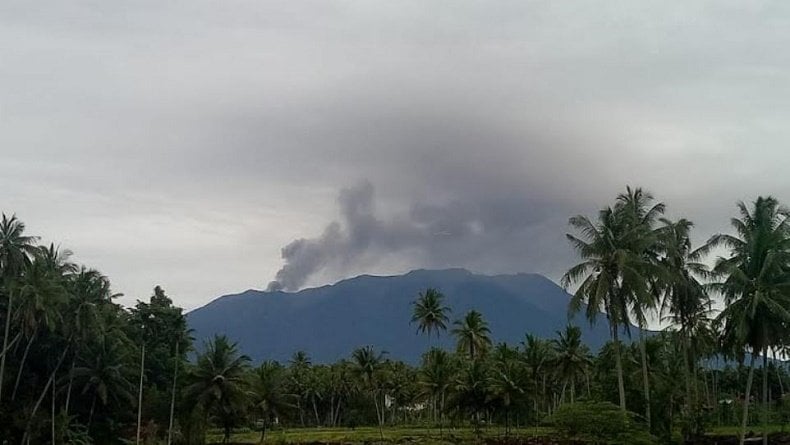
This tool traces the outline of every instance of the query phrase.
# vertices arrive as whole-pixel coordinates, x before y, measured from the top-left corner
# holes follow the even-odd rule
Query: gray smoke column
[[[309,239],[303,238],[292,241],[281,250],[285,264],[277,273],[274,281],[269,283],[267,290],[272,291],[284,290],[289,291],[298,290],[310,276],[325,267],[330,262],[347,262],[366,249],[380,224],[374,216],[374,188],[368,180],[355,186],[342,190],[338,199],[342,218],[341,222],[332,222],[325,229],[321,236]]]
[[[558,259],[547,248],[559,253],[561,263],[567,258],[562,248],[557,249],[557,242],[564,246],[562,227],[568,216],[563,210],[551,216],[546,214],[547,205],[537,204],[517,195],[512,197],[496,194],[480,199],[457,199],[441,204],[412,203],[408,212],[384,217],[377,214],[374,186],[367,180],[340,192],[338,202],[340,218],[328,224],[319,237],[299,238],[286,245],[281,251],[284,264],[268,287],[269,291],[296,291],[306,284],[312,276],[324,272],[341,277],[351,272],[369,272],[382,265],[386,270],[391,263],[404,264],[409,268],[426,267],[465,267],[485,272],[533,271],[542,272],[548,270],[546,265]]]

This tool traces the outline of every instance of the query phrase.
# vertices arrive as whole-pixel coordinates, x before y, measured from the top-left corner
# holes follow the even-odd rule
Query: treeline
[[[664,218],[665,206],[640,189],[628,189],[593,218],[579,216],[569,219],[574,232],[567,237],[582,261],[563,276],[563,285],[575,288],[569,312],[583,311],[590,322],[608,323],[612,339],[595,355],[585,346],[579,328],[569,325],[550,340],[526,335],[519,345],[494,344],[483,313],[453,314],[438,289],[427,289],[415,298],[412,324],[423,335],[453,335],[457,350],[428,349],[419,364],[406,364],[369,345],[332,364],[313,364],[307,354],[297,351],[289,362],[252,364],[229,338],[214,337],[194,353],[183,313],[158,286],[149,300],[127,309],[115,303],[108,279],[95,270],[71,263],[69,251],[39,244],[16,218],[3,216],[0,226],[0,318],[3,337],[0,364],[0,437],[10,444],[171,443],[204,444],[208,432],[219,431],[226,441],[235,428],[258,431],[262,441],[268,429],[302,426],[421,425],[439,430],[458,425],[507,430],[582,416],[556,415],[579,401],[608,402],[639,415],[644,430],[667,440],[679,432],[688,439],[715,425],[740,424],[743,431],[757,425],[785,421],[789,414],[784,399],[787,369],[771,356],[783,356],[790,339],[790,213],[773,198],[758,198],[752,205],[738,204],[739,215],[731,221],[735,234],[716,235],[698,249],[691,246],[691,222]],[[650,320],[662,320],[671,326],[662,332],[646,333]],[[725,310],[714,312],[711,296],[721,296]],[[761,399],[760,410],[748,408]]]
[[[25,225],[16,218],[3,215],[0,224],[0,325],[3,333],[0,363],[0,437],[3,444],[92,444],[119,443],[119,438],[133,438],[167,430],[172,417],[177,424],[183,410],[182,385],[175,387],[176,370],[184,371],[191,343],[182,310],[174,306],[161,288],[156,287],[150,300],[127,309],[113,302],[119,295],[112,292],[108,278],[96,270],[75,264],[70,259],[72,252],[52,245],[38,245],[38,238],[25,234]],[[179,395],[177,400],[172,397],[174,386]]]

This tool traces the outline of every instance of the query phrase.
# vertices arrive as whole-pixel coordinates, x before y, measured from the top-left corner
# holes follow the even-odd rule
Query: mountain
[[[242,351],[257,361],[269,358],[286,362],[295,351],[304,350],[317,363],[334,361],[347,356],[358,346],[373,345],[376,349],[387,351],[391,357],[416,363],[423,352],[432,344],[451,348],[454,342],[448,331],[438,340],[416,334],[416,325],[410,324],[413,302],[419,292],[429,287],[438,288],[446,297],[445,304],[452,308],[451,321],[460,318],[471,308],[480,311],[489,323],[494,341],[519,344],[528,332],[546,338],[552,337],[569,322],[567,310],[570,295],[546,277],[536,274],[523,274],[490,276],[475,274],[462,269],[443,270],[416,270],[400,276],[359,276],[330,285],[292,293],[249,290],[239,294],[223,296],[186,315],[199,347],[215,334],[224,334],[238,343]],[[608,339],[608,329],[604,316],[592,328],[580,313],[574,322],[583,329],[583,340],[595,350]]]

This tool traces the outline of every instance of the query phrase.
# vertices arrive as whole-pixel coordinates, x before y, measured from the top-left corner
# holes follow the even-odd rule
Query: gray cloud
[[[669,203],[672,213],[696,220],[700,236],[725,228],[735,201],[768,192],[790,202],[790,179],[787,175],[790,105],[790,60],[784,47],[790,36],[790,5],[780,2],[576,2],[564,4],[538,1],[452,2],[234,1],[222,4],[198,0],[166,3],[3,2],[0,11],[0,153],[0,201],[4,211],[16,211],[34,232],[74,250],[77,259],[103,269],[129,302],[148,295],[154,284],[162,284],[181,304],[193,308],[223,293],[262,286],[283,267],[280,250],[286,248],[286,269],[304,268],[289,287],[318,285],[357,273],[397,273],[416,267],[463,266],[485,272],[538,271],[556,279],[574,258],[562,238],[569,214],[594,212],[626,184],[641,184]],[[337,191],[368,179],[376,196],[353,196],[357,207],[337,203]]]

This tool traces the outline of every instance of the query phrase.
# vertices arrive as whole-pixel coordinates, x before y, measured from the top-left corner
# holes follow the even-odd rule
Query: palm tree
[[[505,343],[499,343],[494,350],[492,354],[493,366],[491,371],[490,380],[490,385],[491,397],[499,402],[504,410],[505,418],[505,435],[509,435],[511,406],[525,393],[523,385],[524,384],[522,363],[519,359],[519,354],[518,350],[511,348]]]
[[[452,334],[456,337],[459,351],[469,354],[470,359],[474,360],[486,352],[492,343],[490,336],[491,332],[481,313],[475,310],[470,310],[462,320],[458,320],[453,323],[456,327],[452,330]]]
[[[91,402],[88,420],[88,429],[92,423],[97,400],[104,407],[112,400],[126,402],[130,404],[134,403],[133,385],[129,379],[130,375],[129,359],[128,354],[130,341],[117,331],[112,336],[108,333],[104,335],[99,335],[84,355],[79,366],[75,367],[72,373],[73,377],[82,387],[82,395],[91,394]]]
[[[470,415],[474,422],[475,432],[479,434],[480,418],[480,414],[487,406],[491,399],[490,386],[490,377],[489,368],[484,360],[470,360],[455,382],[455,398],[454,402],[460,411],[465,411]]]
[[[548,341],[539,338],[531,334],[527,334],[524,342],[522,342],[523,350],[523,359],[529,371],[531,381],[533,386],[535,419],[537,425],[540,418],[539,414],[540,410],[540,398],[546,398],[547,369],[549,369],[553,361],[553,351]]]
[[[433,348],[423,355],[423,362],[418,375],[418,383],[421,389],[422,394],[430,398],[433,403],[434,418],[437,403],[440,419],[440,429],[442,428],[445,409],[446,394],[452,382],[452,377],[454,372],[452,359],[449,353],[442,349],[437,348]]]
[[[583,261],[573,267],[562,277],[562,285],[566,287],[581,282],[569,305],[571,314],[578,312],[586,303],[586,317],[592,324],[596,321],[599,314],[604,312],[609,323],[611,337],[614,343],[621,410],[626,410],[625,393],[619,338],[620,329],[630,334],[631,318],[632,314],[640,328],[640,335],[647,322],[647,314],[657,306],[658,283],[663,271],[657,261],[660,247],[660,232],[653,225],[665,209],[662,203],[653,204],[653,196],[637,188],[632,190],[629,186],[624,194],[620,194],[614,207],[608,207],[601,210],[595,223],[585,216],[580,215],[570,218],[569,223],[581,236],[566,234],[568,239]],[[642,359],[644,387],[649,420],[649,385],[646,358],[643,352]]]
[[[659,260],[659,252],[662,247],[662,229],[656,227],[659,217],[665,212],[665,206],[662,202],[655,203],[653,195],[638,188],[627,187],[626,192],[618,195],[615,209],[622,217],[628,248],[633,257],[640,258],[642,262],[635,262],[632,267],[621,270],[621,283],[627,291],[625,295],[628,299],[628,305],[639,327],[639,343],[647,426],[650,431],[652,424],[649,373],[644,334],[647,327],[647,317],[649,313],[656,311],[660,300],[661,281],[665,274]],[[630,334],[629,324],[625,324],[626,332]]]
[[[70,276],[66,285],[69,298],[64,318],[67,327],[72,331],[74,340],[78,345],[85,344],[96,335],[107,335],[109,326],[105,325],[102,310],[111,303],[112,299],[121,295],[111,293],[109,279],[96,270],[83,267]],[[64,411],[68,415],[70,404],[73,382],[73,375],[79,351],[73,351],[72,360],[69,370],[66,397]]]
[[[279,417],[284,410],[288,409],[291,405],[288,400],[292,396],[284,392],[284,387],[285,370],[277,362],[265,361],[257,368],[253,385],[253,401],[254,405],[260,413],[262,424],[261,430],[260,443],[264,442],[267,424],[272,419]]]
[[[28,340],[18,367],[17,376],[10,399],[15,400],[20,381],[22,378],[29,351],[40,331],[49,332],[61,321],[62,304],[67,300],[67,294],[64,277],[56,270],[50,269],[43,259],[39,258],[26,266],[22,276],[10,292],[18,295],[20,303],[17,313],[20,331]]]
[[[18,275],[23,267],[29,263],[31,256],[35,253],[37,237],[24,235],[25,225],[13,215],[9,218],[3,213],[0,222],[0,290],[5,289],[7,301],[5,311],[5,324],[2,350],[3,354],[0,358],[0,401],[2,401],[2,392],[6,359],[6,352],[8,351],[11,320],[13,316],[13,293],[8,291],[10,282]]]
[[[188,385],[185,391],[189,400],[193,401],[195,408],[202,410],[205,424],[210,413],[215,411],[224,419],[230,419],[246,403],[248,395],[248,381],[246,377],[250,358],[240,354],[236,343],[231,343],[225,336],[217,335],[205,345],[203,353],[199,355],[195,366],[190,377],[192,383]],[[230,436],[230,423],[226,421],[224,431],[224,443],[228,443]]]
[[[381,405],[378,399],[379,390],[374,378],[381,368],[385,352],[377,353],[371,345],[355,349],[352,354],[352,361],[355,373],[362,378],[363,384],[368,388],[371,393],[376,411],[380,434],[383,440],[384,407],[382,400]]]
[[[306,396],[308,375],[311,364],[311,360],[306,352],[301,350],[294,353],[290,361],[290,381],[294,388],[294,392],[297,398],[297,409],[299,414],[301,426],[305,427],[304,412],[304,406],[302,402]]]
[[[605,313],[609,325],[610,333],[614,347],[620,406],[622,410],[626,410],[625,392],[619,332],[621,328],[628,325],[629,320],[626,295],[621,282],[622,270],[636,268],[642,259],[634,256],[627,247],[623,225],[613,208],[605,208],[599,212],[597,222],[593,223],[589,218],[581,215],[570,218],[569,224],[581,233],[580,237],[570,234],[566,236],[583,261],[570,268],[562,278],[561,283],[566,289],[573,284],[581,282],[574,294],[569,305],[569,312],[573,314],[579,311],[586,304],[586,316],[591,324],[595,323],[600,313]]]
[[[583,378],[587,377],[592,362],[589,350],[582,342],[581,337],[581,328],[569,325],[562,331],[557,331],[558,338],[552,341],[555,353],[553,361],[555,372],[562,384],[561,400],[565,400],[566,387],[570,384],[570,400],[572,404],[575,400],[575,386],[576,382]]]
[[[696,372],[699,355],[695,342],[707,337],[705,334],[709,327],[709,318],[712,308],[712,302],[699,278],[708,278],[710,274],[709,268],[702,261],[703,249],[691,250],[690,230],[693,225],[690,221],[683,219],[673,222],[666,219],[661,219],[664,225],[662,229],[662,240],[664,255],[661,261],[666,274],[663,285],[664,297],[660,312],[677,327],[683,359],[683,374],[686,388],[685,403],[687,415],[697,411],[697,385]],[[692,391],[692,373],[694,377]]]
[[[725,308],[717,318],[723,326],[723,336],[740,348],[750,350],[749,371],[746,388],[741,429],[741,444],[744,444],[749,402],[754,371],[754,357],[762,352],[764,368],[769,349],[780,344],[786,334],[790,320],[790,299],[787,291],[790,286],[790,232],[788,219],[790,212],[779,204],[774,197],[758,197],[750,210],[743,202],[738,203],[740,217],[731,219],[731,224],[737,235],[721,234],[715,235],[708,241],[705,251],[718,247],[729,248],[729,256],[718,258],[712,272],[723,280],[714,284],[713,288],[723,295],[725,300]],[[767,373],[763,372],[763,402],[767,411]],[[764,431],[763,443],[767,443],[767,431]]]
[[[426,334],[430,337],[431,333],[435,332],[438,338],[441,332],[446,330],[449,319],[447,315],[450,311],[450,308],[442,305],[444,298],[444,294],[433,288],[429,288],[419,294],[418,300],[413,303],[413,310],[412,323],[418,323],[418,332]]]

